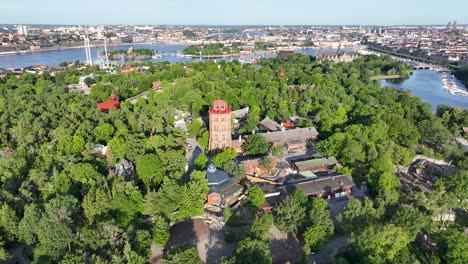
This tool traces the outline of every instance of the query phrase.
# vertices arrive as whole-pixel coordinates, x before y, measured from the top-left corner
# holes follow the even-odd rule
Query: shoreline
[[[79,46],[67,47],[64,47],[48,48],[36,50],[14,51],[2,52],[0,52],[0,56],[11,56],[20,55],[39,52],[46,52],[57,51],[68,50],[79,49],[83,49],[86,47],[83,45]],[[141,42],[137,43],[122,43],[108,44],[107,47],[129,46],[131,46],[136,45],[134,46],[143,45],[188,45],[187,43],[179,42]],[[90,48],[96,48],[103,47],[103,45],[90,45]]]

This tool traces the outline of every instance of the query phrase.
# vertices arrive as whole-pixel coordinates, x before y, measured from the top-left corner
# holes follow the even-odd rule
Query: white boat
[[[155,51],[154,49],[154,54],[152,55],[152,59],[156,59],[162,57],[162,55],[157,53],[156,49]]]

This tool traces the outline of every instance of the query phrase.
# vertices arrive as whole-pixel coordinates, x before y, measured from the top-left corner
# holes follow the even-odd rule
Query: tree
[[[248,188],[248,199],[251,204],[258,209],[264,203],[265,199],[265,195],[263,191],[260,187],[256,186],[252,186]]]
[[[209,136],[210,138],[209,132],[205,130],[201,135],[201,137],[197,138],[197,141],[202,148],[206,150],[208,148],[209,142]]]
[[[242,166],[238,166],[234,172],[233,173],[234,177],[239,181],[240,181],[246,178],[246,168]]]
[[[357,232],[352,234],[351,242],[362,257],[365,260],[369,263],[387,263],[395,259],[399,252],[405,249],[410,241],[407,234],[403,229],[392,224],[385,225],[372,225],[366,228],[360,233]]]
[[[171,248],[165,256],[162,262],[164,264],[180,264],[185,263],[202,264],[202,262],[199,256],[196,248],[192,247],[178,247],[174,248]]]
[[[232,148],[224,148],[223,151],[215,156],[212,161],[218,168],[222,168],[225,163],[236,158],[237,154],[235,150]]]
[[[83,184],[90,184],[90,185],[97,181],[101,176],[97,171],[93,165],[88,163],[78,163],[73,165],[70,169],[70,176],[71,180],[75,182],[79,182]]]
[[[449,230],[445,235],[446,244],[445,257],[446,263],[450,263],[459,264],[465,263],[468,259],[468,251],[466,250],[468,247],[468,239],[466,235],[462,233],[455,230]]]
[[[287,232],[296,232],[299,228],[303,224],[306,217],[306,208],[298,201],[292,196],[289,196],[279,204],[275,209],[276,216],[275,221],[276,226],[281,230]]]
[[[30,245],[37,242],[37,238],[38,228],[37,224],[41,217],[41,212],[35,204],[29,204],[24,206],[24,215],[18,225],[18,237],[20,241],[28,245]]]
[[[237,168],[237,163],[236,165],[235,161],[231,160],[229,161],[227,161],[223,166],[223,170],[229,174],[231,175],[235,172]]]
[[[445,178],[443,182],[449,191],[453,192],[454,195],[458,198],[464,200],[464,199],[468,199],[468,171],[461,170]]]
[[[126,145],[123,139],[114,137],[113,139],[109,140],[108,145],[110,148],[111,153],[112,157],[112,164],[115,164],[118,160],[123,159],[125,158],[127,150],[126,147]]]
[[[231,223],[230,222],[230,220],[232,216],[233,215],[230,207],[228,206],[227,206],[223,208],[223,212],[224,222],[227,224]]]
[[[107,183],[102,181],[92,186],[84,197],[81,205],[83,209],[85,217],[87,218],[89,223],[93,223],[96,219],[102,216],[107,214],[111,209],[112,199]]]
[[[166,219],[158,215],[155,219],[155,223],[153,233],[153,240],[156,245],[160,247],[164,247],[167,243],[169,241],[170,235],[169,228],[170,228],[169,224]]]
[[[138,178],[145,186],[148,191],[151,187],[158,186],[161,182],[163,178],[163,171],[162,164],[159,158],[154,154],[146,154],[138,157],[136,163],[136,169]]]
[[[361,201],[362,200],[356,199],[351,199],[341,215],[337,218],[342,225],[344,230],[350,233],[353,231],[363,230],[367,225],[371,225],[377,221],[379,217],[377,211],[373,206],[373,203],[367,198]]]
[[[243,151],[250,155],[263,155],[267,153],[268,153],[270,146],[262,136],[256,134],[249,136],[246,140],[246,141],[242,146]]]
[[[246,120],[246,126],[242,128],[241,128],[239,132],[242,134],[246,134],[256,129],[256,128],[259,123],[260,117],[260,112],[261,110],[259,106],[255,105],[254,105],[250,108],[249,115]]]
[[[397,211],[395,217],[391,220],[395,225],[401,227],[408,235],[410,241],[414,241],[417,235],[420,231],[424,227],[428,226],[430,220],[428,216],[427,216],[421,212],[416,208],[412,207],[404,207]]]
[[[305,241],[304,249],[307,255],[312,250],[316,251],[320,250],[331,237],[333,235],[334,229],[333,221],[331,220],[327,202],[325,200],[318,198],[311,200],[309,208],[308,217],[310,222],[310,226],[306,230],[304,234],[304,243]]]
[[[19,221],[14,210],[11,208],[5,203],[1,205],[0,210],[0,226],[2,233],[6,235],[7,242],[8,241],[16,241],[18,230],[18,223]]]
[[[194,161],[194,166],[196,170],[200,170],[201,171],[206,169],[208,161],[208,159],[205,154],[201,153]]]
[[[271,157],[267,156],[268,157],[263,158],[259,163],[261,166],[269,172],[272,170],[273,160]]]
[[[112,137],[114,133],[115,129],[114,128],[111,124],[105,123],[101,125],[96,127],[94,130],[95,137],[97,142],[104,143],[108,142]]]
[[[8,253],[5,249],[4,246],[5,242],[4,242],[2,237],[0,235],[0,261],[5,262],[3,263],[8,263],[9,258],[10,260],[10,255]]]
[[[141,193],[135,185],[131,182],[124,181],[121,177],[114,180],[112,185],[111,194],[112,197],[110,205],[115,218],[120,224],[124,227],[128,226],[131,221],[138,215],[143,211],[143,197]]]
[[[264,241],[257,239],[247,238],[239,242],[239,246],[236,250],[235,259],[235,264],[272,264],[272,258],[268,243]]]
[[[253,238],[254,239],[259,239],[264,241],[268,241],[270,238],[270,230],[273,224],[273,216],[270,214],[264,214],[261,216],[256,216],[254,221],[250,227],[249,232],[249,237]]]
[[[187,126],[188,131],[190,136],[193,138],[198,137],[202,128],[202,123],[198,120],[193,120],[193,122],[188,123]]]
[[[316,251],[320,250],[329,238],[329,234],[327,232],[327,228],[321,225],[312,225],[307,228],[303,236],[304,242],[304,251],[307,256],[309,254],[311,250]]]
[[[57,196],[44,205],[45,210],[38,224],[38,239],[39,241],[38,254],[52,259],[57,260],[65,253],[65,249],[70,245],[74,237],[73,231],[71,228],[75,218],[75,215],[78,209],[78,201],[73,196]]]
[[[279,145],[272,148],[272,155],[278,158],[282,158],[283,157],[284,149],[284,145]]]

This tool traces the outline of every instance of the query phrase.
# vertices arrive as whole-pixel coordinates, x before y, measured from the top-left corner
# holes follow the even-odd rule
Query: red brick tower
[[[214,100],[212,107],[209,108],[209,123],[210,133],[209,146],[209,150],[212,151],[220,150],[226,147],[232,147],[231,124],[231,109],[228,105],[226,101],[222,100]]]
[[[284,69],[282,66],[280,69],[280,78],[284,78],[285,72],[284,74]]]

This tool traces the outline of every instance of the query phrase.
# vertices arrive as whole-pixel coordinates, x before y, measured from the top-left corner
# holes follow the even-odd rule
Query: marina
[[[441,81],[442,79],[442,87],[444,90],[452,95],[459,95],[468,96],[468,91],[464,90],[461,89],[458,85],[455,78],[452,74],[448,74],[447,72],[444,72],[443,71]]]
[[[405,80],[381,80],[382,87],[387,86],[411,90],[413,94],[421,98],[432,105],[433,112],[436,110],[437,105],[444,104],[454,107],[458,107],[462,109],[468,109],[468,93],[463,84],[444,68],[431,66],[433,67],[429,69],[425,69],[422,65],[413,65],[411,61],[403,61],[414,66],[421,66],[416,68],[411,77]],[[117,50],[127,50],[130,48],[135,48],[148,49],[157,51],[148,60],[154,62],[167,61],[171,63],[186,62],[195,62],[213,60],[215,61],[222,60],[228,61],[237,60],[243,63],[252,63],[262,58],[271,58],[276,57],[276,51],[257,51],[237,56],[229,56],[217,58],[191,57],[183,55],[182,52],[187,46],[182,44],[135,44],[133,45],[107,46],[108,51]],[[21,68],[33,65],[40,65],[55,66],[65,61],[73,62],[74,60],[86,61],[86,55],[85,51],[82,47],[81,49],[72,49],[36,52],[31,52],[20,54],[13,54],[0,56],[0,68],[11,68],[9,69]],[[313,56],[327,52],[336,52],[336,49],[304,48],[296,48],[295,52]],[[92,46],[89,53],[94,55],[93,63],[101,64],[105,62],[103,54],[105,48]],[[123,60],[113,63],[123,64],[127,62]]]
[[[415,70],[411,76],[411,77],[405,80],[381,80],[381,87],[390,87],[407,90],[411,90],[412,94],[419,97],[424,101],[431,104],[433,112],[435,112],[438,105],[444,104],[452,107],[456,107],[464,110],[468,110],[468,97],[458,93],[451,93],[444,89],[443,77],[448,73],[439,72],[431,70]],[[466,90],[463,84],[457,79],[453,78],[452,80],[461,92],[465,92],[462,89]]]

